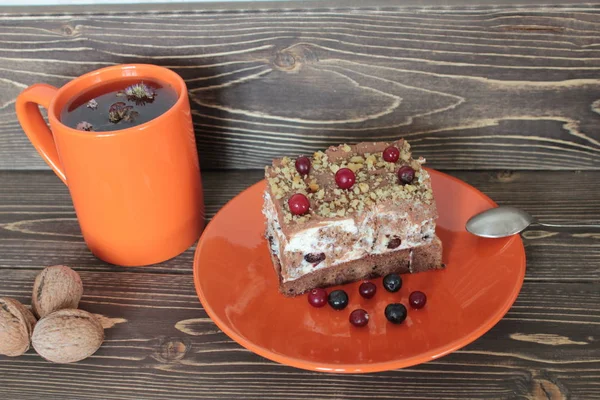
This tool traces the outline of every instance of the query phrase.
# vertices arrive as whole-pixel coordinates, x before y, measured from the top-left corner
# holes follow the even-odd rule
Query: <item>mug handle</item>
[[[59,90],[53,86],[45,84],[34,84],[19,94],[16,100],[16,109],[17,117],[24,131],[35,148],[45,161],[62,181],[67,184],[66,177],[60,163],[58,153],[52,132],[41,115],[38,105],[48,109],[51,101]]]

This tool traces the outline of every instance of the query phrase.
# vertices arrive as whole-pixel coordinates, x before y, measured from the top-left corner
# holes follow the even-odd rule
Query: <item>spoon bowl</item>
[[[466,230],[471,233],[478,236],[488,238],[501,238],[517,234],[521,232],[530,226],[534,226],[537,228],[556,232],[598,233],[600,230],[600,224],[587,222],[586,223],[568,224],[542,223],[538,221],[528,213],[522,210],[513,207],[503,206],[490,209],[480,213],[470,218],[466,224]]]
[[[513,207],[501,206],[499,207],[487,210],[472,217],[466,222],[466,230],[475,235],[487,238],[500,238],[510,236],[521,232],[536,221],[530,214],[522,210]]]

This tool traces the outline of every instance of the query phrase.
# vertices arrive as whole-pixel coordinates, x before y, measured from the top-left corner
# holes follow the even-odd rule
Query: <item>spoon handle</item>
[[[575,231],[583,233],[600,233],[600,224],[558,224],[542,223],[536,221],[529,226],[537,226],[548,229],[553,231],[566,232],[570,232]]]

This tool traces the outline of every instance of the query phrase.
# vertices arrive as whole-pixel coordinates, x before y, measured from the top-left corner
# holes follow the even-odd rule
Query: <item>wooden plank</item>
[[[210,321],[196,297],[191,276],[187,275],[117,272],[85,272],[80,273],[86,290],[80,307],[91,312],[101,314],[115,323],[114,327],[106,330],[106,343],[93,357],[74,365],[51,365],[30,351],[23,357],[12,359],[0,356],[0,397],[9,399],[66,398],[89,399],[230,399],[236,397],[278,399],[282,398],[349,399],[381,398],[444,399],[522,398],[533,399],[592,399],[600,397],[600,388],[593,384],[600,376],[600,347],[595,333],[600,322],[600,294],[595,283],[526,283],[514,307],[500,323],[476,342],[453,354],[417,367],[391,372],[365,375],[337,376],[306,372],[276,364],[245,350],[231,340]],[[0,293],[17,298],[25,303],[29,301],[36,270],[3,270]]]
[[[528,262],[526,281],[516,303],[500,323],[476,342],[444,358],[408,369],[368,375],[336,376],[302,371],[273,363],[243,349],[221,332],[208,318],[196,296],[191,275],[192,250],[166,264],[137,269],[110,267],[91,257],[80,239],[66,187],[49,171],[33,172],[3,171],[0,178],[0,295],[14,297],[29,304],[34,277],[45,264],[62,263],[71,265],[80,272],[85,288],[81,308],[105,316],[105,324],[115,326],[106,330],[107,340],[98,353],[89,359],[74,365],[51,365],[31,351],[19,358],[0,357],[0,398],[13,399],[61,398],[94,399],[230,399],[235,397],[274,399],[361,399],[365,398],[464,399],[600,399],[600,388],[595,383],[600,376],[600,347],[595,333],[600,322],[600,293],[598,289],[600,257],[598,237],[591,235],[583,238],[572,232],[553,236],[546,232],[529,232],[525,240]],[[476,186],[500,203],[524,207],[537,216],[555,222],[563,218],[575,220],[600,220],[598,181],[600,172],[491,172],[455,171],[454,175]],[[261,179],[262,171],[208,172],[203,175],[209,217],[228,200],[244,188]]]
[[[458,3],[448,7],[430,7],[434,3],[397,7],[347,7],[303,10],[287,8],[212,10],[178,8],[153,12],[118,9],[90,14],[78,8],[69,12],[5,13],[0,21],[0,169],[38,169],[46,167],[22,133],[14,115],[13,101],[23,88],[39,81],[59,86],[82,73],[117,63],[145,62],[168,66],[183,76],[190,90],[199,152],[204,168],[260,168],[274,156],[309,152],[330,144],[408,137],[417,153],[428,158],[436,169],[600,169],[600,87],[597,39],[600,35],[600,7],[596,4],[567,4],[552,7],[536,4],[514,5],[507,1],[477,6]]]
[[[194,247],[175,259],[162,264],[136,269],[126,269],[110,266],[98,260],[89,253],[82,239],[67,189],[53,173],[47,171],[29,172],[6,171],[0,173],[0,244],[0,271],[7,269],[38,269],[45,265],[69,263],[79,271],[131,271],[165,273],[190,274]],[[552,173],[525,171],[514,173],[494,172],[454,171],[453,175],[473,185],[487,194],[498,203],[523,208],[542,220],[550,222],[571,221],[600,221],[600,187],[596,184],[600,179],[600,172],[591,171],[578,173],[565,171]],[[600,275],[600,236],[575,232],[557,234],[544,231],[530,231],[524,234],[528,264],[526,279],[531,281],[564,282],[599,282]],[[262,171],[204,172],[205,201],[208,218],[239,192],[262,178]]]
[[[191,2],[185,3],[172,2],[162,3],[130,4],[89,4],[83,5],[69,4],[36,6],[35,13],[99,13],[106,14],[124,12],[165,12],[178,11],[182,12],[207,11],[290,10],[323,10],[353,8],[371,9],[390,8],[398,8],[398,2],[394,0],[371,0],[366,5],[364,1],[356,0],[345,0],[341,1],[329,0],[277,0],[273,1],[233,1],[225,2],[217,1],[203,2],[199,4]],[[424,9],[438,9],[451,10],[457,7],[473,7],[493,9],[499,6],[517,8],[524,6],[549,6],[548,0],[495,0],[491,2],[486,2],[482,0],[404,0],[401,8]],[[31,13],[31,6],[3,6],[0,15],[4,13]],[[589,3],[585,3],[580,0],[560,0],[560,6],[589,6]]]

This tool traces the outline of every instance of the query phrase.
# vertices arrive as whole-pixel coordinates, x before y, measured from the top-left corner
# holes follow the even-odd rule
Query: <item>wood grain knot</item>
[[[505,170],[507,171],[502,171],[497,173],[496,177],[497,181],[504,183],[507,183],[512,182],[518,179],[519,175],[519,174],[512,171]]]
[[[567,400],[568,396],[565,390],[556,383],[546,379],[537,378],[532,380],[531,385],[531,390],[529,399],[535,400],[539,400],[543,399],[548,400]]]
[[[62,25],[61,28],[61,33],[66,36],[73,36],[75,33],[75,29],[69,25]]]
[[[281,70],[290,70],[294,69],[296,65],[296,61],[293,55],[287,52],[277,52],[273,60],[273,65]]]
[[[176,362],[184,358],[191,348],[191,343],[185,339],[169,337],[161,337],[159,340],[154,357],[158,361],[165,363],[171,363]]]
[[[319,61],[318,57],[314,51],[309,46],[298,44],[300,45],[293,45],[282,50],[278,50],[273,57],[272,64],[277,69],[285,71],[291,71],[298,70],[302,65],[309,64],[313,64]]]

